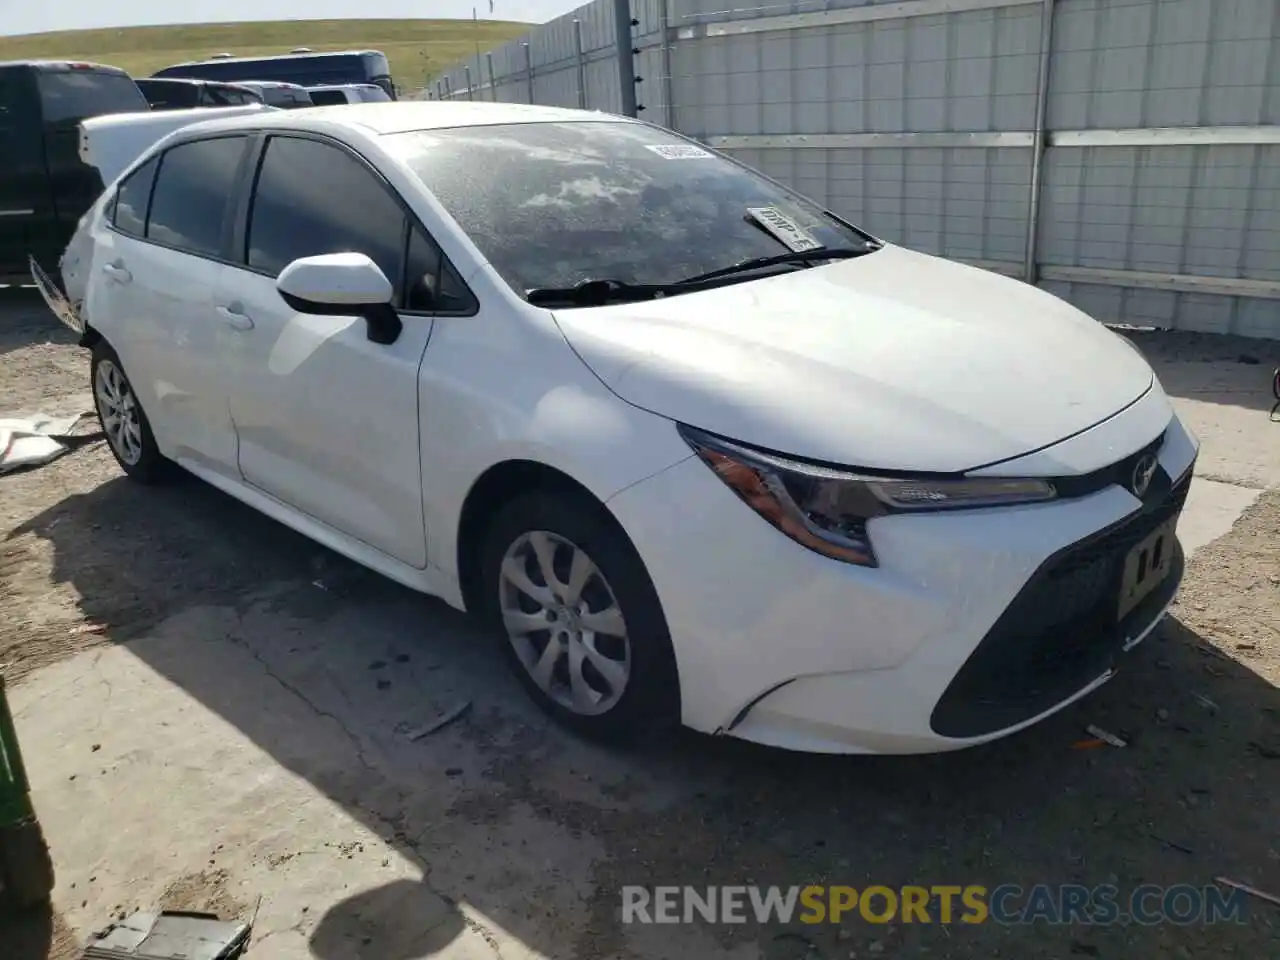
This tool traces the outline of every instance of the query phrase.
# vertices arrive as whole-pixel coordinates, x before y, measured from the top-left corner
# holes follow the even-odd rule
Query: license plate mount
[[[1124,563],[1117,615],[1121,621],[1167,578],[1171,570],[1175,551],[1176,517],[1164,523],[1132,548],[1127,555]]]

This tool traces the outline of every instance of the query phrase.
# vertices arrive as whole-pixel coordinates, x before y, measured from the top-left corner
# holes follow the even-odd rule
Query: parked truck
[[[105,186],[97,172],[80,159],[80,122],[87,118],[112,113],[149,111],[147,100],[125,70],[99,64],[61,61],[0,62],[0,282],[20,282],[26,279],[29,254],[47,268],[53,268],[81,219]]]

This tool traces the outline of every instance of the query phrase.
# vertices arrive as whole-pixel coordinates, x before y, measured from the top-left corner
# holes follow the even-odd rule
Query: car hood
[[[769,278],[643,303],[557,311],[555,317],[571,346],[602,382],[624,400],[655,413],[742,442],[812,460],[886,470],[957,472],[1013,458],[1058,442],[1115,415],[1151,389],[1154,374],[1138,352],[1100,324],[1062,300],[1029,285],[976,268],[890,246],[868,256]]]

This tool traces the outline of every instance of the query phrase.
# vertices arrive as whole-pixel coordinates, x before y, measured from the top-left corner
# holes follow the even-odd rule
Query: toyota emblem
[[[1140,499],[1146,495],[1158,465],[1158,459],[1154,454],[1149,453],[1142,456],[1135,465],[1131,478],[1131,491]]]

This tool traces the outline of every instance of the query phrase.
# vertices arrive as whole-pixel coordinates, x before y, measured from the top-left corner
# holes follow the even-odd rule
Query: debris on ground
[[[203,960],[233,960],[242,956],[249,940],[251,923],[221,920],[216,915],[167,912],[159,913],[137,913],[112,925],[94,936],[84,951],[84,960],[178,960],[197,956]]]
[[[408,731],[407,736],[412,741],[417,741],[443,728],[463,716],[471,708],[471,701],[467,700],[455,707],[427,725]]]
[[[71,437],[76,426],[91,414],[80,414],[72,417],[52,418],[42,413],[23,419],[10,418],[0,419],[0,475],[20,468],[40,466],[50,462],[69,451],[72,447],[64,441]]]
[[[1242,891],[1252,896],[1273,904],[1280,907],[1280,897],[1263,891],[1256,888],[1222,876],[1214,878],[1216,883]]]
[[[1086,732],[1092,737],[1116,748],[1123,748],[1127,746],[1127,742],[1121,738],[1095,725],[1090,725],[1086,727]]]

